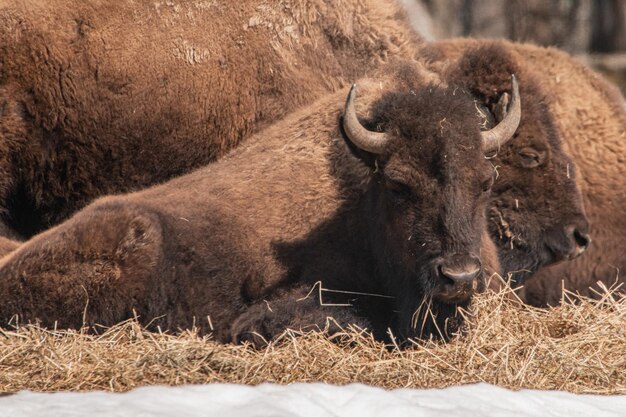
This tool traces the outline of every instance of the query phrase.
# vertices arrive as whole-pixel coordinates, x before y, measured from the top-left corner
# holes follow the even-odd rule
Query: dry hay
[[[581,299],[571,300],[556,308],[536,309],[511,300],[511,289],[506,289],[499,293],[488,292],[477,297],[472,325],[465,335],[448,343],[425,341],[405,351],[389,349],[373,340],[365,333],[352,329],[332,340],[320,333],[295,334],[289,331],[265,349],[256,351],[246,346],[220,345],[191,331],[176,336],[145,331],[134,321],[125,322],[96,335],[73,331],[48,331],[30,325],[0,332],[0,391],[9,392],[25,389],[41,391],[72,390],[102,390],[123,391],[147,384],[179,384],[219,382],[254,384],[268,381],[278,383],[322,381],[335,384],[358,382],[389,388],[404,387],[441,387],[482,381],[510,388],[559,389],[577,393],[626,394],[626,298],[608,290],[599,300]]]

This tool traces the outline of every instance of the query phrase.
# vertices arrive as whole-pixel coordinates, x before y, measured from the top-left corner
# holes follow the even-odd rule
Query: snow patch
[[[158,386],[144,387],[125,393],[92,392],[84,393],[37,393],[26,391],[0,398],[0,417],[71,417],[75,416],[158,417],[172,416],[189,417],[212,416],[247,417],[315,417],[338,416],[355,417],[384,416],[388,417],[414,415],[429,417],[471,417],[475,416],[522,417],[534,417],[623,416],[626,409],[626,396],[577,395],[564,392],[527,390],[514,391],[486,384],[465,385],[443,389],[399,389],[390,391],[358,384],[335,386],[319,383],[309,384],[299,383],[286,386],[271,384],[252,386],[221,384],[169,387]]]

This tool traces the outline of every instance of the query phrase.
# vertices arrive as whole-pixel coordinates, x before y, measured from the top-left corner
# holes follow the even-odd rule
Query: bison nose
[[[566,231],[568,237],[572,243],[572,249],[569,254],[568,258],[573,259],[579,256],[586,251],[589,246],[591,242],[590,235],[573,226],[569,226]]]
[[[482,267],[480,259],[476,256],[472,255],[466,255],[456,254],[442,259],[437,262],[438,288],[436,295],[439,300],[450,303],[455,303],[465,301],[469,299],[476,289],[478,285],[478,279],[482,271]]]
[[[472,282],[476,278],[480,271],[480,267],[470,267],[470,269],[464,269],[460,270],[452,268],[449,268],[445,266],[441,266],[440,271],[442,276],[448,279],[454,285],[465,285],[466,282]]]

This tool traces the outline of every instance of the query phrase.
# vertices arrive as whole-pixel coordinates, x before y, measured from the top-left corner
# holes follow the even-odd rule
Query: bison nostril
[[[591,241],[590,236],[577,230],[573,230],[573,236],[576,243],[578,247],[579,247],[583,250],[587,249]]]
[[[573,251],[570,254],[569,259],[573,259],[579,256],[585,252],[591,242],[589,235],[578,230],[574,229],[572,233],[572,237],[575,243]]]
[[[449,285],[454,285],[454,283],[455,283],[453,278],[447,276],[446,272],[443,271],[444,267],[441,265],[439,265],[437,269],[439,274],[439,276],[443,281],[444,284]]]

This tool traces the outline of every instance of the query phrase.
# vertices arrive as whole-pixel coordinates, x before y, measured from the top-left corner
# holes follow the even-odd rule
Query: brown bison
[[[586,254],[572,262],[567,262],[541,271],[526,284],[525,295],[528,302],[537,305],[556,305],[561,301],[563,288],[589,296],[597,294],[589,287],[599,281],[608,286],[623,283],[626,269],[626,105],[618,89],[606,81],[599,75],[564,53],[552,48],[542,48],[531,45],[509,45],[518,61],[533,69],[544,90],[548,92],[546,104],[553,115],[563,140],[563,147],[575,162],[579,172],[578,177],[591,227],[593,242]]]
[[[563,282],[566,289],[590,296],[596,295],[589,287],[599,281],[608,286],[623,283],[626,264],[626,108],[619,90],[590,69],[557,50],[540,48],[528,45],[519,48],[515,51],[531,65],[545,65],[543,82],[553,94],[548,101],[551,110],[555,116],[565,139],[564,147],[574,160],[580,172],[580,184],[592,229],[594,242],[587,254],[574,262],[561,264],[543,271],[527,283],[526,299],[535,305],[558,304],[562,297]],[[569,91],[568,100],[558,100],[559,95],[564,91]]]
[[[564,147],[579,168],[579,181],[592,230],[593,242],[588,253],[571,263],[564,263],[545,270],[528,282],[525,289],[528,302],[537,305],[556,305],[561,301],[563,288],[589,296],[597,296],[590,287],[599,281],[609,286],[626,282],[624,272],[626,268],[626,106],[619,90],[587,67],[555,49],[546,49],[528,45],[515,48],[518,55],[526,61],[527,65],[542,69],[543,83],[552,93],[547,102],[564,136]],[[567,100],[563,100],[561,95],[568,90]]]
[[[0,201],[4,236],[29,236],[59,222],[96,197],[141,188],[187,172],[217,158],[257,130],[285,116],[289,112],[345,85],[394,55],[411,56],[416,41],[394,0],[314,0],[305,2],[211,1],[78,1],[52,0],[35,2],[5,1],[0,6]]]
[[[386,75],[360,81],[358,102],[362,123],[357,117],[354,87],[342,111],[343,93],[336,93],[266,129],[217,162],[180,178],[136,193],[99,199],[65,222],[31,239],[0,261],[0,318],[5,322],[16,313],[24,319],[41,319],[44,324],[77,327],[85,323],[113,324],[132,316],[134,309],[146,324],[156,317],[161,328],[175,329],[195,324],[212,331],[218,341],[240,340],[257,329],[256,308],[262,300],[288,310],[289,325],[323,325],[320,321],[330,315],[342,323],[356,323],[383,335],[388,327],[398,339],[446,330],[446,321],[483,286],[484,262],[494,261],[481,251],[486,211],[495,170],[485,157],[511,138],[519,122],[521,107],[515,82],[511,108],[504,120],[489,131],[482,131],[474,97],[455,86],[441,86],[429,82],[430,76],[411,60],[386,71]],[[334,290],[323,302],[305,295],[318,282],[324,288]],[[427,302],[437,319],[433,324],[415,313]],[[345,293],[370,294],[345,305]],[[265,322],[273,332],[284,329]]]
[[[6,174],[0,182],[0,202],[6,227],[0,233],[12,237],[11,228],[26,236],[59,221],[98,195],[143,187],[187,171],[224,153],[253,131],[285,115],[289,111],[332,90],[392,55],[414,56],[418,42],[411,33],[394,2],[382,5],[374,2],[330,4],[320,0],[301,5],[260,6],[252,2],[224,5],[192,3],[83,3],[71,6],[61,2],[22,6],[0,6],[0,38],[0,67],[5,110],[0,122],[0,170]],[[578,193],[572,190],[573,178],[568,178],[561,190],[561,171],[516,169],[512,159],[513,166],[499,166],[491,226],[500,243],[525,245],[524,251],[502,251],[505,271],[534,271],[543,265],[572,256],[585,247],[571,238],[587,234]],[[510,90],[509,75],[517,69],[502,57],[497,64],[488,59],[472,58],[457,73],[449,76],[451,84],[481,85],[484,74],[496,73],[496,80],[485,80],[489,94],[473,89],[481,108],[494,110],[503,92]],[[529,95],[531,108],[522,121],[522,130],[559,163],[566,161],[544,105],[533,98],[538,92],[534,82],[525,82],[521,93]],[[520,198],[497,197],[500,191],[511,194],[510,182],[500,180],[518,173],[513,185],[525,187],[525,192],[545,197],[519,207]],[[516,233],[527,224],[538,224],[531,234]],[[130,17],[142,23],[125,32]],[[572,207],[570,213],[553,207]],[[215,41],[229,36],[237,41]],[[541,222],[551,222],[550,228],[544,228]],[[292,28],[285,22],[299,23]]]
[[[490,233],[497,246],[503,272],[511,275],[514,282],[519,283],[543,266],[578,257],[589,246],[588,224],[578,186],[575,166],[562,144],[569,134],[559,123],[560,116],[547,106],[553,91],[545,86],[539,73],[516,55],[516,43],[468,40],[460,39],[433,43],[422,48],[421,56],[431,69],[441,73],[444,78],[454,79],[463,84],[485,105],[484,112],[494,120],[498,120],[507,111],[502,95],[509,87],[508,74],[515,72],[524,81],[520,89],[524,110],[515,140],[492,155],[491,162],[497,167],[498,175],[494,185],[488,216]],[[565,101],[569,100],[570,91],[563,90],[556,96]]]

